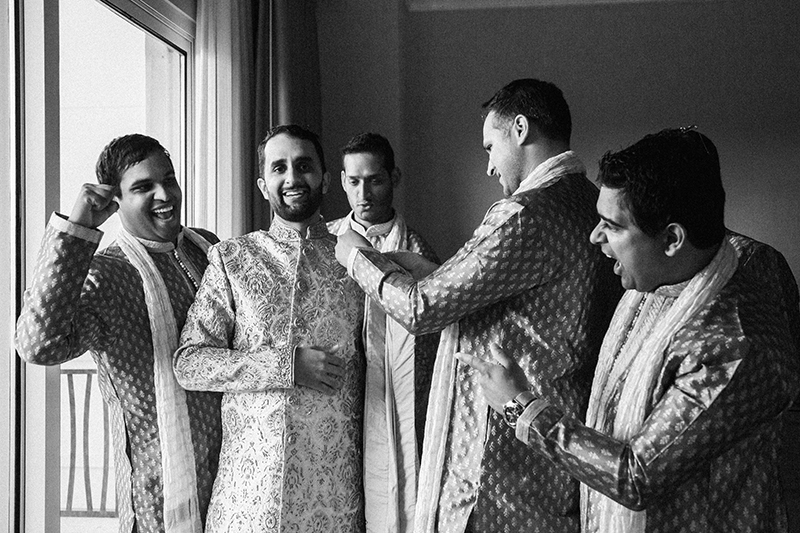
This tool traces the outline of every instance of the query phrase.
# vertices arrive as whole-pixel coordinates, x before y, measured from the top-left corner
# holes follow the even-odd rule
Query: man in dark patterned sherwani
[[[569,148],[571,121],[569,109],[560,90],[550,83],[525,78],[506,85],[485,104],[486,115],[483,130],[484,146],[489,156],[488,174],[498,178],[508,197],[494,204],[470,239],[453,257],[418,281],[352,231],[339,237],[337,256],[370,297],[414,334],[443,330],[435,367],[426,424],[415,532],[578,532],[578,485],[562,470],[523,445],[479,393],[474,371],[454,358],[455,351],[469,351],[490,360],[490,343],[511,345],[526,376],[541,387],[546,398],[575,417],[583,418],[600,341],[618,298],[610,263],[586,238],[593,225],[597,188],[586,178],[584,166]]]
[[[602,346],[585,424],[551,402],[507,354],[517,356],[518,347],[493,347],[499,366],[462,353],[457,357],[476,368],[490,404],[514,427],[518,440],[559,465],[582,482],[582,527],[588,533],[786,532],[787,522],[777,464],[782,414],[797,395],[799,381],[800,315],[797,285],[783,256],[771,247],[724,229],[724,196],[716,147],[707,137],[688,127],[650,135],[621,152],[605,154],[600,164],[599,221],[590,239],[615,261],[615,270],[626,290]]]
[[[217,469],[221,432],[219,393],[183,392],[172,373],[172,356],[177,346],[179,333],[207,265],[206,249],[219,239],[205,230],[192,230],[181,225],[182,193],[169,155],[157,140],[137,133],[115,139],[103,150],[97,164],[98,184],[84,184],[69,218],[54,212],[46,231],[30,287],[26,292],[16,331],[16,347],[21,357],[34,364],[53,365],[69,361],[89,351],[96,362],[100,389],[109,408],[115,463],[120,533],[201,532]],[[117,211],[123,224],[117,239],[106,249],[95,255],[102,233],[97,228]]]
[[[364,465],[365,511],[367,533],[405,533],[413,530],[420,452],[432,370],[439,339],[439,334],[413,336],[383,311],[378,304],[366,300],[365,307],[364,343],[367,366],[364,405]],[[406,223],[405,218],[393,207],[394,191],[401,179],[401,171],[395,164],[394,152],[387,138],[375,133],[362,133],[351,138],[341,151],[343,167],[341,182],[352,210],[347,216],[327,223],[331,233],[337,235],[351,228],[368,239],[375,248],[383,252],[414,253],[438,264],[439,260],[424,238]]]

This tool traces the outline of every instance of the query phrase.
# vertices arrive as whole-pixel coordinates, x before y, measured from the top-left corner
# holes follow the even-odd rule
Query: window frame
[[[0,153],[7,151],[16,180],[7,180],[8,195],[0,195],[0,206],[16,214],[0,224],[0,245],[11,251],[14,260],[3,262],[0,272],[8,282],[8,317],[18,317],[23,292],[30,278],[49,214],[60,206],[59,0],[0,0],[0,8],[10,21],[0,20],[12,35],[0,45],[0,68],[15,72],[16,90],[0,85],[0,95],[14,111],[8,125],[16,131],[16,144],[0,133]],[[8,365],[0,383],[8,393],[0,399],[5,418],[0,415],[0,435],[8,435],[8,448],[0,456],[0,473],[6,473],[9,483],[0,487],[0,520],[12,531],[52,533],[60,530],[60,371],[58,367],[39,367],[22,363],[13,351],[14,321],[10,319],[0,335],[9,349]],[[169,0],[91,0],[100,2],[141,28],[179,50],[185,56],[183,136],[185,194],[184,211],[189,214],[186,204],[192,202],[193,172],[194,20]],[[26,203],[26,198],[37,198],[35,202]]]

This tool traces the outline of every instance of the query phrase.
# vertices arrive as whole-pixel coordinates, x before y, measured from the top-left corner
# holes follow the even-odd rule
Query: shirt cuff
[[[49,223],[52,227],[59,231],[90,242],[98,245],[104,233],[101,230],[90,228],[70,222],[65,215],[55,212],[51,216]]]
[[[354,247],[349,254],[347,260],[347,271],[350,277],[354,277],[354,264],[359,251],[363,247]]]
[[[549,406],[548,402],[540,398],[529,403],[525,410],[518,419],[515,431],[516,438],[524,443],[528,443],[528,438],[531,425],[536,418],[543,410]]]

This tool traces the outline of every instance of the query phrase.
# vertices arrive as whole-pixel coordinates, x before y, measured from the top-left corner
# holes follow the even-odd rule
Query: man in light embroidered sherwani
[[[542,386],[550,400],[578,418],[584,413],[597,352],[618,296],[609,261],[585,239],[593,224],[597,188],[586,178],[583,165],[569,148],[571,125],[570,111],[559,89],[550,83],[526,79],[509,83],[484,105],[488,113],[484,123],[484,146],[489,155],[488,175],[498,177],[508,198],[493,204],[471,239],[451,258],[418,282],[353,231],[338,237],[337,256],[366,292],[394,318],[415,334],[443,330],[436,360],[427,417],[415,521],[415,532],[518,531],[541,532],[578,532],[578,485],[557,467],[516,441],[512,432],[480,396],[472,369],[454,360],[455,350],[472,351],[488,358],[490,342],[503,342],[518,348],[519,362],[529,377]]]
[[[615,261],[615,270],[626,290],[602,346],[585,424],[549,401],[514,361],[518,347],[493,348],[500,365],[488,363],[485,356],[458,355],[483,375],[481,382],[490,403],[516,430],[516,437],[581,480],[583,532],[592,533],[786,532],[787,522],[777,464],[782,414],[799,391],[800,317],[797,285],[783,256],[769,246],[724,229],[724,196],[716,147],[707,137],[689,128],[651,134],[622,152],[605,154],[600,164],[599,221],[590,239]]]
[[[209,267],[188,316],[173,366],[180,382],[186,389],[224,391],[222,403],[223,438],[218,475],[214,485],[206,526],[207,533],[326,532],[363,532],[362,431],[364,363],[360,340],[364,295],[335,259],[335,241],[320,215],[321,198],[330,185],[318,136],[300,127],[291,125],[272,128],[259,147],[260,171],[259,188],[275,214],[270,229],[221,242],[209,251]]]
[[[366,526],[369,533],[412,532],[419,461],[431,375],[439,338],[438,334],[413,336],[383,311],[378,304],[367,299],[365,306],[364,340],[367,363],[364,422],[364,481]],[[393,207],[393,192],[401,177],[400,169],[395,166],[394,152],[388,140],[376,133],[363,133],[353,137],[342,149],[344,169],[341,174],[341,182],[352,210],[346,217],[329,222],[328,228],[335,236],[351,228],[369,240],[373,247],[382,252],[402,251],[419,254],[428,261],[438,263],[438,259],[431,248],[416,231],[406,225],[405,220]]]
[[[100,390],[109,408],[116,469],[117,506],[120,532],[201,532],[216,472],[221,437],[220,394],[182,391],[172,372],[172,358],[185,317],[207,264],[206,249],[219,239],[209,232],[181,227],[182,194],[168,153],[155,139],[134,133],[114,140],[104,149],[97,163],[98,184],[84,184],[69,218],[54,213],[48,225],[30,288],[26,291],[16,333],[17,352],[28,362],[46,365],[63,363],[90,351],[97,365]],[[118,210],[123,228],[115,242],[95,256],[102,234],[97,228]]]

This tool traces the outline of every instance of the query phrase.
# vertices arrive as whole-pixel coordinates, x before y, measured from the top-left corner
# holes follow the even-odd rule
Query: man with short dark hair
[[[781,532],[788,530],[777,465],[782,415],[798,393],[800,340],[800,314],[797,285],[782,255],[768,246],[741,235],[725,232],[724,199],[717,150],[707,136],[688,128],[656,133],[617,153],[607,153],[600,162],[599,222],[591,234],[591,241],[616,262],[614,269],[626,290],[604,340],[593,384],[586,424],[544,398],[538,385],[529,381],[510,355],[519,348],[493,347],[498,365],[461,353],[458,358],[476,369],[489,402],[515,429],[517,439],[557,464],[582,482],[582,527],[588,533],[728,531]]]
[[[439,338],[438,334],[413,336],[385,313],[378,304],[367,299],[365,305],[364,343],[367,366],[364,408],[364,478],[366,526],[369,533],[402,533],[413,530],[419,462],[431,375]],[[341,182],[352,210],[347,216],[328,223],[330,232],[337,236],[350,228],[368,239],[373,247],[382,252],[419,253],[426,261],[438,264],[438,259],[432,249],[420,234],[407,225],[403,217],[393,207],[393,193],[401,178],[401,171],[395,164],[394,152],[388,140],[377,133],[362,133],[352,137],[342,149],[343,167]]]
[[[114,451],[120,532],[201,532],[216,472],[221,435],[219,394],[183,391],[172,373],[172,356],[178,342],[178,335],[207,264],[206,249],[219,239],[205,230],[184,228],[181,224],[182,195],[169,154],[156,139],[135,133],[112,140],[101,153],[96,170],[99,184],[84,183],[69,219],[55,212],[51,218],[17,326],[16,346],[21,357],[34,364],[56,365],[90,352],[97,365],[99,388],[109,408]],[[97,228],[118,211],[123,226],[115,242],[95,256],[102,234]]]
[[[179,382],[189,390],[223,391],[222,420],[224,430],[219,468],[206,523],[206,532],[266,533],[288,531],[315,531],[357,533],[364,530],[362,471],[363,355],[359,341],[363,312],[363,294],[336,261],[334,253],[335,239],[328,231],[319,211],[330,180],[319,139],[314,133],[293,124],[273,127],[259,146],[260,174],[257,185],[275,214],[269,229],[226,240],[209,249],[209,266],[187,319],[173,363]]]
[[[584,414],[593,368],[602,337],[618,297],[609,261],[585,239],[593,224],[597,188],[586,178],[583,164],[569,148],[571,117],[561,91],[551,83],[525,78],[506,85],[484,105],[483,145],[489,156],[488,175],[499,178],[507,197],[493,205],[471,238],[452,258],[417,281],[387,257],[376,251],[354,231],[340,235],[336,256],[371,298],[410,331],[417,334],[443,330],[435,366],[425,433],[416,518],[416,532],[513,531],[548,532],[578,532],[578,485],[560,469],[525,447],[479,394],[473,370],[453,359],[456,351],[473,351],[487,358],[491,342],[509,343],[526,375],[544,388],[546,397],[576,417]]]

